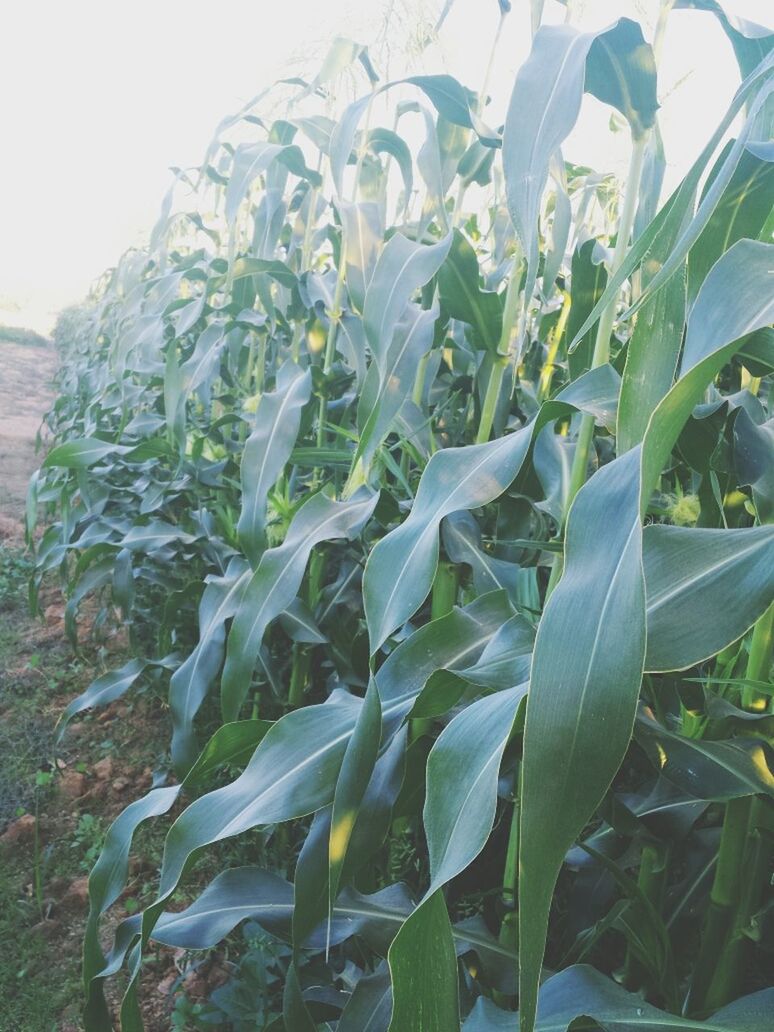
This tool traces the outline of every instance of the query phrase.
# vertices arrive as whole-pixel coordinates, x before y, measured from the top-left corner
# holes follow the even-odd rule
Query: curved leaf
[[[254,566],[258,563],[264,544],[264,528],[266,499],[270,490],[289,458],[298,434],[302,411],[311,396],[311,376],[308,370],[304,373],[295,365],[287,364],[278,372],[278,387],[275,392],[262,395],[257,412],[255,428],[244,445],[241,462],[242,506],[237,526],[240,544]]]
[[[468,866],[484,847],[494,823],[500,762],[512,728],[519,702],[526,694],[526,685],[484,697],[469,705],[447,725],[432,748],[427,763],[427,792],[423,818],[428,847],[431,879],[428,895],[440,888]]]
[[[774,796],[774,774],[771,769],[772,754],[763,741],[755,738],[739,738],[724,742],[695,740],[667,731],[644,712],[638,715],[635,730],[636,738],[663,776],[682,790],[695,798],[716,801],[724,801],[758,793]]]
[[[552,892],[566,853],[605,794],[630,741],[645,656],[645,591],[642,567],[639,507],[639,450],[635,450],[603,467],[579,492],[569,512],[566,532],[564,573],[546,606],[537,633],[527,705],[522,772],[522,800],[519,897],[520,991],[522,1029],[532,1030]]]
[[[697,1032],[758,1032],[761,1020],[765,1021],[774,1002],[774,990],[767,989],[742,998],[704,1021],[695,1021],[659,1010],[587,965],[575,965],[547,979],[541,989],[536,1032],[566,1032],[574,1021],[585,1017],[599,1023],[610,1032],[637,1032],[644,1029],[654,1032],[681,1032],[688,1029]],[[464,1027],[464,1032],[511,1032],[514,1026],[514,1015],[498,1008],[489,1000],[479,999]]]
[[[647,602],[648,640],[645,670],[660,671],[685,669],[711,657],[743,635],[766,609],[774,597],[774,526],[725,530],[701,529],[653,525],[645,528],[643,536],[643,556]]]
[[[378,650],[390,634],[415,612],[425,599],[431,587],[438,560],[438,529],[442,519],[454,511],[479,507],[499,496],[515,477],[528,451],[532,434],[531,425],[508,436],[483,444],[443,450],[433,455],[423,474],[411,512],[405,521],[374,547],[369,556],[363,576],[364,605],[369,631],[372,655]]]
[[[353,538],[369,518],[379,497],[364,490],[345,502],[337,502],[320,493],[310,497],[297,512],[282,545],[264,552],[256,570],[246,584],[238,602],[228,639],[226,658],[221,680],[221,702],[224,720],[235,720],[248,692],[254,668],[265,631],[269,624],[288,607],[298,592],[311,551],[318,542],[339,538]]]
[[[454,1032],[459,1029],[459,1012],[456,957],[451,925],[442,892],[436,891],[404,923],[393,942],[388,955],[393,987],[393,1010],[388,1032]]]

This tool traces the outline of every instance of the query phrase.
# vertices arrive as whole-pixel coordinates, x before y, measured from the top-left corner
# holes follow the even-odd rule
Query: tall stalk
[[[755,831],[758,820],[758,801],[753,795],[727,801],[715,873],[700,951],[686,1007],[690,1012],[703,1013],[716,1009],[736,995],[744,949],[744,928],[749,921],[761,892],[762,878],[765,874],[765,857],[761,863],[762,841]],[[746,670],[746,680],[768,679],[774,642],[772,634],[773,604],[758,620],[753,631]],[[754,885],[748,884],[754,873],[761,879]]]
[[[506,291],[502,328],[497,350],[493,360],[475,442],[484,444],[490,437],[505,371],[509,363],[510,346],[519,310],[519,293],[521,264],[518,253],[514,257]]]
[[[323,362],[323,372],[326,378],[330,373],[336,353],[336,341],[339,323],[342,315],[341,305],[345,280],[345,260],[346,238],[344,229],[342,228],[339,262],[336,284],[334,290],[332,309],[329,313],[329,324]],[[364,122],[354,175],[353,202],[357,199],[358,185],[366,150],[371,115],[376,92],[373,86],[364,117]],[[322,447],[325,442],[325,424],[327,417],[327,399],[324,395],[320,400],[318,419],[317,446]]]
[[[625,259],[635,218],[649,133],[644,133],[633,141],[622,210],[619,222],[615,248],[608,275],[613,278]],[[571,473],[565,514],[581,486],[585,483],[594,426],[594,415],[583,413]],[[597,328],[591,368],[597,368],[607,363],[610,357],[610,340],[616,315],[618,296],[612,298],[601,314]]]
[[[609,271],[610,279],[619,270],[627,254],[637,208],[647,147],[652,131],[648,130],[633,139],[622,210],[620,215],[614,252]],[[562,534],[569,508],[577,493],[586,481],[590,450],[593,437],[594,423],[593,415],[585,413],[581,417],[580,426],[570,476],[570,481],[560,529]],[[613,329],[619,296],[614,296],[603,311],[598,322],[591,368],[596,368],[608,362],[610,357],[610,339]],[[654,33],[653,46],[654,58],[657,65],[661,53],[668,16],[676,0],[662,0]],[[557,554],[551,570],[546,599],[550,596],[562,573],[563,557]]]
[[[610,278],[614,276],[625,259],[636,213],[646,150],[649,133],[645,132],[633,141],[623,205],[619,222],[615,249],[609,270]],[[563,510],[560,531],[562,535],[569,509],[577,493],[586,481],[590,451],[595,423],[593,414],[582,413],[571,471],[566,502]],[[610,356],[610,343],[619,297],[614,296],[602,312],[598,323],[591,365],[592,370],[608,363]],[[546,595],[547,599],[560,579],[563,567],[563,557],[558,553],[552,566]]]

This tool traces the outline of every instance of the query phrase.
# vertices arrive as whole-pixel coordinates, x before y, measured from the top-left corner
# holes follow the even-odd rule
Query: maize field
[[[169,723],[167,770],[113,822],[90,876],[83,968],[86,1032],[115,1028],[104,986],[122,978],[121,1030],[139,1032],[142,960],[157,945],[212,951],[248,919],[277,944],[258,1021],[234,1028],[315,1032],[565,1032],[570,1029],[760,1032],[774,1029],[774,709],[771,672],[774,631],[774,30],[732,21],[714,0],[664,2],[654,39],[627,17],[596,33],[541,21],[534,2],[532,51],[516,76],[503,125],[489,125],[488,87],[435,73],[385,80],[365,46],[337,37],[316,77],[278,82],[219,125],[200,167],[178,169],[147,248],[128,250],[82,306],[60,317],[58,397],[46,420],[54,442],[29,488],[27,523],[35,553],[31,605],[46,579],[64,585],[67,633],[75,644],[86,599],[100,624],[127,628],[131,655],[118,669],[106,669],[62,714],[60,734],[85,711],[141,691],[162,697]],[[662,196],[665,156],[658,125],[658,40],[673,7],[712,11],[734,47],[741,85],[713,135],[670,197]],[[624,182],[564,160],[561,149],[589,95],[629,137],[631,162]],[[153,903],[109,926],[144,823],[168,828]],[[181,912],[173,899],[202,855],[224,858],[218,873]]]

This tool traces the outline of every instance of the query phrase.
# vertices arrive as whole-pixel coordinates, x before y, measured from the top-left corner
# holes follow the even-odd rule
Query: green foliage
[[[37,347],[45,347],[49,346],[50,342],[47,338],[36,332],[27,328],[0,325],[0,343],[6,342]]]
[[[485,125],[486,103],[449,76],[421,76],[376,86],[366,49],[340,39],[313,84],[284,83],[285,117],[270,122],[260,100],[221,126],[198,173],[179,173],[147,250],[128,252],[83,308],[64,317],[55,334],[64,358],[50,424],[56,440],[31,488],[29,512],[52,515],[36,547],[32,601],[45,575],[57,572],[68,588],[67,628],[76,641],[79,605],[128,627],[135,656],[70,703],[64,719],[146,685],[169,695],[171,779],[129,805],[108,831],[91,879],[84,968],[89,1032],[108,1027],[102,982],[125,964],[129,972],[121,1028],[141,1028],[136,989],[148,941],[211,950],[243,920],[269,937],[247,947],[234,980],[207,1004],[177,1003],[176,1025],[319,1029],[447,1032],[510,1027],[565,1029],[581,1015],[613,1028],[694,1028],[714,1010],[713,1026],[744,1032],[767,1001],[764,888],[772,838],[772,603],[774,587],[770,332],[774,251],[766,192],[774,151],[757,137],[774,83],[774,59],[764,46],[714,136],[671,198],[659,207],[644,166],[658,159],[655,55],[636,24],[624,19],[600,33],[579,33],[570,25],[542,27],[517,78],[502,137]],[[624,114],[632,134],[632,169],[620,207],[595,173],[562,162],[559,148],[575,124],[585,91]],[[107,957],[99,934],[103,916],[124,890],[134,834],[144,821],[165,819],[173,807],[155,903],[119,924]],[[167,909],[198,857],[235,838],[245,843],[247,864],[223,869],[182,915]],[[365,92],[334,122],[319,96],[355,61]],[[397,130],[415,114],[425,139],[415,154]],[[725,131],[745,107],[737,138],[723,146]],[[481,188],[475,212],[464,205],[470,183]],[[194,193],[178,213],[173,202],[183,186]],[[545,967],[558,971],[538,992]]]
[[[0,545],[0,611],[13,606],[24,591],[32,569],[32,561],[21,549]]]

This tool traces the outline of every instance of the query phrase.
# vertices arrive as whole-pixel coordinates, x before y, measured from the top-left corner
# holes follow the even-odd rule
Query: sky
[[[198,164],[217,123],[280,75],[313,73],[333,37],[341,34],[368,44],[380,35],[385,8],[394,11],[386,49],[378,51],[388,74],[397,74],[407,54],[424,71],[447,71],[479,90],[499,15],[496,0],[455,0],[437,43],[418,56],[419,24],[432,25],[441,3],[430,0],[238,0],[114,0],[6,0],[3,16],[4,53],[0,68],[0,323],[49,331],[59,309],[84,297],[94,279],[128,247],[145,241],[170,180],[169,166]],[[729,104],[739,78],[731,46],[712,15],[693,11],[671,12],[659,70],[660,119],[668,165],[667,186],[673,186],[690,165]],[[608,132],[609,110],[587,97],[579,124],[564,148],[565,157],[623,177],[627,163],[628,134]],[[494,125],[504,115],[516,71],[529,52],[529,0],[514,0],[498,48],[489,91],[493,98],[487,121]],[[659,0],[573,0],[573,23],[584,28],[601,28],[624,14],[639,20],[650,37]],[[772,0],[723,0],[727,13],[772,24]],[[564,21],[564,8],[555,0],[546,0],[544,21]]]

